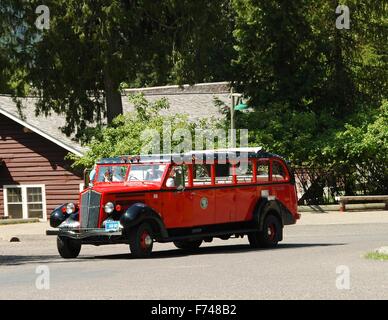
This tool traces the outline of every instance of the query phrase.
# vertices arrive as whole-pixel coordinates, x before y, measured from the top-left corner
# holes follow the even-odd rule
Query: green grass
[[[388,261],[388,254],[378,253],[374,252],[370,252],[365,255],[365,258],[374,260],[387,261]]]

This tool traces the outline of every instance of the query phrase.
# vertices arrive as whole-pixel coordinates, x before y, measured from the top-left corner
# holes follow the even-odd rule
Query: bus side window
[[[229,163],[225,163],[227,164],[215,164],[215,180],[216,184],[229,184],[233,183],[233,178],[232,165]]]
[[[257,168],[257,172],[256,174],[258,183],[263,182],[268,182],[269,180],[269,160],[260,160],[260,159],[256,162]]]
[[[202,164],[195,164],[193,167],[193,184],[194,186],[211,185],[211,174],[210,165]]]
[[[183,187],[183,186],[188,188],[189,184],[188,165],[182,165],[180,166],[173,166],[166,181],[166,187],[173,188]]]
[[[250,160],[247,162],[241,162],[236,165],[235,170],[236,168],[236,173],[237,183],[252,183],[253,181],[253,176],[252,161]]]
[[[272,163],[272,180],[275,181],[284,181],[287,179],[287,175],[283,165],[278,161],[274,160]]]
[[[190,170],[189,166],[185,165],[183,165],[182,168],[184,176],[184,183],[185,187],[188,187],[192,184],[190,183],[189,170]]]

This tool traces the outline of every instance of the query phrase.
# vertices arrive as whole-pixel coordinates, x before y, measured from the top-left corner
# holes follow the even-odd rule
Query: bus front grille
[[[81,228],[98,228],[98,223],[100,210],[100,206],[101,194],[97,192],[93,191],[87,191],[82,195],[81,200],[80,216],[81,224]]]

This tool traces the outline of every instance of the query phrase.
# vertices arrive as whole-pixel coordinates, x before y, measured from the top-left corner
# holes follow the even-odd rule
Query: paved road
[[[153,258],[145,260],[132,260],[125,245],[99,247],[83,246],[79,259],[63,261],[57,255],[54,238],[47,240],[33,240],[14,243],[0,241],[0,299],[31,298],[40,299],[51,298],[55,299],[84,298],[113,299],[117,298],[134,299],[319,299],[388,299],[388,262],[367,260],[362,257],[365,253],[381,246],[388,245],[388,223],[363,224],[299,225],[285,227],[285,241],[275,250],[253,250],[248,247],[246,238],[226,241],[218,240],[206,245],[196,254],[186,255],[169,244],[156,244]],[[50,290],[40,290],[36,289],[36,268],[41,265],[48,266],[50,273]],[[336,268],[342,265],[348,266],[350,273],[350,290],[339,290],[336,286]]]

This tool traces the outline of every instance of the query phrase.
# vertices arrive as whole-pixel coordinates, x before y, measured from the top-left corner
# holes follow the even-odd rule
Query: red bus
[[[185,250],[195,250],[204,242],[210,242],[215,238],[226,239],[247,236],[251,247],[275,247],[283,238],[283,226],[290,224],[294,224],[300,217],[297,211],[297,200],[294,177],[287,163],[282,157],[266,152],[260,148],[243,148],[222,150],[196,151],[178,155],[138,156],[124,156],[102,160],[98,162],[91,180],[86,182],[87,187],[80,193],[79,204],[69,203],[60,206],[53,211],[50,217],[50,225],[59,230],[50,234],[57,234],[57,245],[59,253],[63,258],[73,258],[77,257],[83,244],[99,245],[121,243],[129,244],[132,255],[141,258],[150,256],[154,242],[173,242],[176,247]]]

